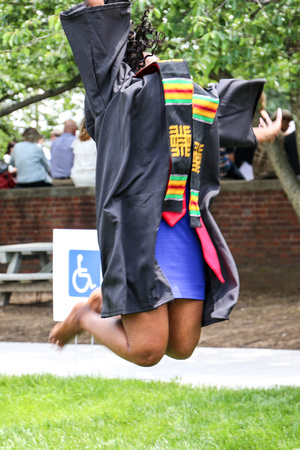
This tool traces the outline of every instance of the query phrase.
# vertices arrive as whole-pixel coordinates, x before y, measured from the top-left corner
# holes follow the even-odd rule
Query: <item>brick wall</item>
[[[211,210],[224,235],[238,265],[242,283],[245,288],[261,287],[267,283],[276,287],[285,285],[294,289],[300,289],[300,224],[290,204],[280,186],[278,180],[263,180],[254,182],[234,181],[222,182],[220,194],[213,204]],[[57,186],[50,188],[0,190],[1,225],[0,230],[0,245],[29,242],[52,241],[52,228],[95,229],[95,204],[93,188],[81,188]]]
[[[42,188],[35,188],[4,190],[0,191],[0,207],[2,218],[0,232],[0,245],[15,243],[37,242],[52,241],[52,236],[53,228],[93,229],[96,227],[95,212],[95,196],[93,188],[76,188],[72,186],[65,187]]]
[[[261,267],[277,268],[279,264],[285,267],[300,267],[300,224],[289,201],[280,187],[278,180],[263,180],[252,182],[228,182],[221,187],[221,193],[217,198],[212,206],[211,210],[222,231],[239,267],[244,268],[256,266]]]
[[[255,291],[268,290],[285,292],[300,293],[300,224],[286,196],[282,190],[278,180],[260,180],[251,182],[237,181],[229,181],[221,183],[221,192],[212,205],[211,210],[232,252],[238,267],[242,289]]]

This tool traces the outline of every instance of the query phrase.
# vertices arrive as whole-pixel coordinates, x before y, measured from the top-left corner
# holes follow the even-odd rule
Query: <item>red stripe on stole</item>
[[[198,110],[207,111],[212,113],[216,113],[217,109],[217,106],[215,109],[200,105],[196,104],[193,104],[193,108],[196,110]]]
[[[164,88],[164,92],[169,93],[177,93],[175,92],[182,93],[188,93],[192,94],[193,92],[193,90],[189,88],[185,89],[168,89]]]
[[[177,189],[177,190],[181,190],[185,188],[185,185],[174,185],[171,183],[169,183],[168,186],[168,188]]]

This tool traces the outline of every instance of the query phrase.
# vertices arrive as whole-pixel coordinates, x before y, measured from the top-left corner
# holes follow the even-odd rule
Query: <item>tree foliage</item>
[[[145,8],[150,7],[150,17],[156,27],[166,34],[166,42],[160,50],[160,57],[165,58],[185,58],[188,62],[194,79],[203,85],[222,77],[267,78],[267,88],[286,95],[294,115],[297,126],[300,131],[300,44],[299,37],[300,5],[299,0],[172,0],[134,0],[133,5],[133,20],[137,23]],[[79,74],[68,44],[60,25],[59,13],[76,4],[67,0],[49,0],[45,2],[41,0],[2,0],[0,7],[0,62],[1,66],[0,89],[0,126],[2,133],[11,128],[7,118],[14,111],[44,99],[68,92],[76,86],[80,86]],[[298,148],[300,149],[300,138],[298,130]]]
[[[242,2],[235,0],[152,0],[140,0],[133,3],[133,17],[136,22],[146,6],[150,7],[152,19],[157,27],[166,33],[167,43],[162,50],[162,56],[168,58],[185,58],[189,62],[192,73],[196,80],[204,84],[225,74],[243,78],[266,77],[268,82],[268,87],[281,91],[294,98],[300,87],[300,59],[299,26],[300,8],[298,0],[248,0]],[[0,9],[1,80],[0,85],[1,117],[10,113],[12,108],[19,108],[24,101],[40,100],[38,96],[53,96],[58,90],[69,89],[78,84],[78,72],[60,24],[59,13],[75,4],[65,0],[50,0],[12,1],[4,0]]]
[[[0,31],[1,53],[0,61],[2,67],[0,85],[0,99],[1,103],[8,101],[6,106],[1,109],[0,116],[10,113],[9,106],[13,105],[19,107],[19,103],[27,101],[26,106],[30,99],[47,92],[62,89],[65,84],[68,90],[75,86],[76,81],[72,87],[72,79],[78,81],[78,72],[73,62],[70,50],[62,33],[58,16],[60,11],[69,5],[64,1],[59,0],[41,1],[26,1],[10,2],[5,0],[0,10],[1,14]]]
[[[248,79],[255,78],[267,78],[267,89],[274,89],[287,95],[292,102],[299,98],[300,82],[300,45],[299,36],[300,14],[300,4],[298,0],[247,0],[242,2],[235,0],[207,0],[203,1],[195,0],[162,0],[151,10],[156,23],[163,22],[159,27],[166,33],[168,41],[163,55],[168,58],[184,57],[189,62],[193,75],[199,83],[206,83],[212,80],[216,80],[225,75]],[[149,0],[140,0],[140,4],[147,4]],[[294,110],[295,114],[299,117],[298,112]]]
[[[30,106],[50,97],[55,97],[74,88],[80,84],[80,78],[71,51],[62,31],[59,19],[59,13],[66,8],[71,7],[71,3],[59,0],[50,0],[46,2],[39,0],[23,1],[25,0],[11,1],[3,0],[0,6],[0,62],[1,66],[0,87],[0,127],[2,136],[8,135],[8,140],[19,138],[19,131],[13,122],[11,114],[15,111],[25,108],[25,121],[29,126],[34,115]]]

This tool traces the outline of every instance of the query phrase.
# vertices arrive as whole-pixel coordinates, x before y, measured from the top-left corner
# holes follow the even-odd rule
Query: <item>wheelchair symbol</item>
[[[73,287],[78,293],[82,294],[86,292],[90,289],[91,290],[95,289],[97,286],[97,284],[93,284],[91,276],[88,272],[88,269],[81,266],[81,264],[83,260],[83,255],[78,253],[77,258],[77,267],[72,276],[72,283]],[[80,279],[84,278],[86,279],[86,281],[83,287],[79,287],[77,282],[79,277]]]

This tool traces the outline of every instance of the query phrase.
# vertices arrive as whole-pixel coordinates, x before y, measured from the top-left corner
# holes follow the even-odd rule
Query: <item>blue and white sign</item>
[[[102,285],[102,273],[100,255],[96,230],[83,230],[55,229],[53,232],[53,320],[57,321],[61,321],[65,319],[75,304],[79,302],[86,301],[94,289]]]
[[[100,286],[100,256],[99,251],[85,250],[69,250],[69,295],[72,297],[88,297],[96,287]]]

